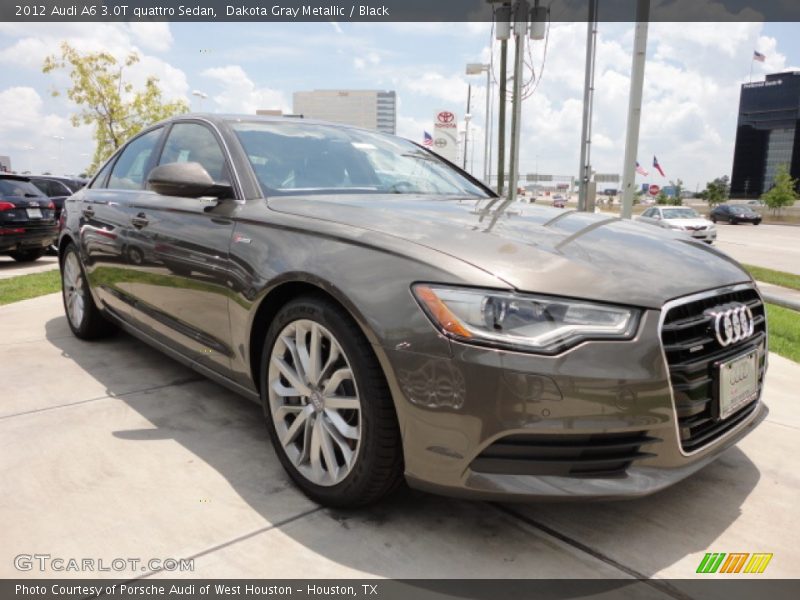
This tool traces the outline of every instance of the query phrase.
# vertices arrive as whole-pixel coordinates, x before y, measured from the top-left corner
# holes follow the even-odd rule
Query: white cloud
[[[129,24],[130,29],[136,42],[146,49],[158,52],[164,52],[170,49],[173,43],[173,39],[168,22],[140,22],[134,21]]]
[[[240,65],[231,65],[223,67],[217,67],[204,70],[201,74],[217,83],[221,88],[220,92],[212,96],[217,108],[223,112],[232,112],[254,114],[259,109],[280,109],[286,112],[291,112],[291,106],[283,92],[266,87],[258,87]]]
[[[74,128],[66,117],[45,111],[43,98],[32,88],[24,86],[16,86],[0,91],[0,114],[13,115],[13,119],[8,118],[0,120],[0,154],[9,154],[12,158],[12,168],[18,171],[30,170],[34,172],[78,173],[90,163],[89,153],[93,151],[92,130],[87,127]],[[53,136],[64,137],[62,141]]]

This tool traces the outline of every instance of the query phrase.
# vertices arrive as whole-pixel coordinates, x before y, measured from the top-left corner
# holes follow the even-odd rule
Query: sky
[[[431,132],[435,112],[448,109],[462,119],[466,109],[468,83],[472,83],[472,145],[467,166],[482,177],[486,75],[466,76],[465,65],[470,62],[488,63],[499,45],[491,40],[490,23],[150,23],[0,23],[0,155],[10,155],[13,169],[78,174],[89,164],[93,148],[91,128],[71,126],[70,117],[76,109],[63,94],[52,97],[53,89],[64,91],[69,81],[65,72],[42,74],[42,62],[65,40],[81,51],[107,50],[119,58],[134,50],[142,60],[124,72],[124,79],[139,87],[150,74],[157,77],[166,97],[187,99],[194,111],[253,113],[260,108],[291,110],[292,92],[313,89],[392,89],[398,96],[397,134],[421,142],[424,130]],[[638,161],[652,173],[637,181],[664,184],[679,177],[691,190],[731,171],[740,86],[752,76],[755,82],[767,73],[800,69],[800,29],[796,23],[652,23],[649,29],[647,63]],[[546,42],[532,42],[529,61],[539,79],[536,89],[522,104],[520,173],[575,175],[579,171],[586,23],[553,23]],[[599,23],[592,160],[595,172],[622,174],[634,27],[629,23]],[[655,154],[666,173],[666,180],[653,173],[651,166]],[[752,62],[753,49],[767,55],[766,63]],[[191,94],[196,89],[208,95],[205,101]],[[533,75],[526,67],[525,80]]]

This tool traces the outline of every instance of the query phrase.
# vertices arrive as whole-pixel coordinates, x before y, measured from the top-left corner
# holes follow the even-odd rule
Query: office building
[[[392,134],[396,134],[396,93],[392,91],[364,90],[313,90],[293,93],[293,112],[306,118],[324,120],[339,123],[347,124]]]
[[[771,189],[779,165],[784,164],[788,166],[793,177],[800,178],[800,71],[767,75],[765,81],[742,84],[731,184],[731,196],[738,198],[754,198]]]

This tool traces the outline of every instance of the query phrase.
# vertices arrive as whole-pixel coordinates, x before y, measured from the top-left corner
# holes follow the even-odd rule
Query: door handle
[[[95,213],[94,209],[90,206],[88,207],[87,207],[82,210],[82,214],[86,217],[92,219],[90,218],[94,217]]]
[[[135,228],[140,229],[145,227],[150,223],[146,216],[145,212],[141,212],[135,216],[131,218],[131,223]]]

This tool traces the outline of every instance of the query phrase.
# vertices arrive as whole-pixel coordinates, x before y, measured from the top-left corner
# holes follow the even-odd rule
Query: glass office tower
[[[788,165],[792,176],[800,179],[800,71],[767,75],[765,81],[749,83],[742,86],[731,185],[731,196],[735,198],[756,198],[773,186],[775,174],[780,163]]]

